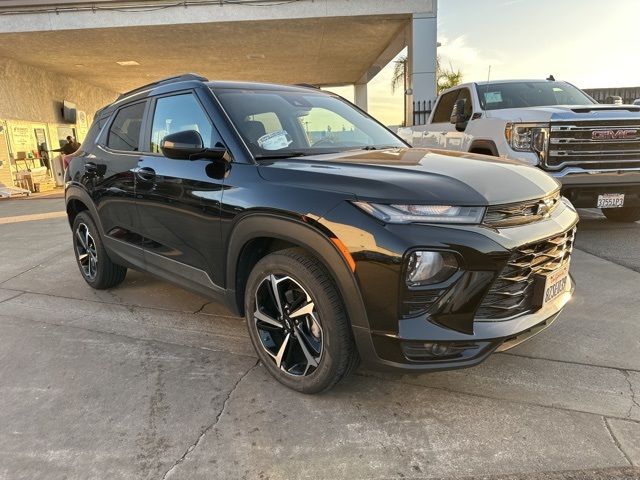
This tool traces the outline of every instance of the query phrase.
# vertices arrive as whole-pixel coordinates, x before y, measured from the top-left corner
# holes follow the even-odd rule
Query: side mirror
[[[227,151],[225,147],[205,148],[203,140],[199,132],[192,130],[187,130],[167,135],[161,140],[160,148],[164,156],[171,159],[184,160],[208,159],[215,160],[221,160],[226,158]]]
[[[450,123],[455,124],[456,131],[464,131],[466,128],[468,123],[468,119],[466,118],[465,113],[466,99],[460,99],[456,101],[450,117]]]

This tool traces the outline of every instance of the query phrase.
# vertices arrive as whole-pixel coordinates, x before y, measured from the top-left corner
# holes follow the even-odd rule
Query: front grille
[[[483,224],[493,227],[506,227],[526,224],[541,220],[553,212],[559,204],[561,200],[559,191],[557,191],[546,197],[514,203],[490,206],[488,207],[483,220]]]
[[[476,320],[502,320],[533,312],[538,308],[534,303],[534,284],[536,275],[543,274],[553,271],[569,260],[572,251],[576,229],[574,228],[565,233],[531,244],[519,248],[513,252],[507,264],[493,284],[476,313]]]
[[[545,161],[546,167],[551,170],[558,170],[568,166],[578,166],[588,169],[617,168],[625,168],[640,167],[640,121],[636,119],[627,120],[589,121],[570,123],[551,123],[548,152]],[[598,139],[592,136],[594,131],[604,132]],[[625,138],[615,138],[624,135],[625,131],[630,135]],[[607,131],[612,138],[602,139],[607,136]]]

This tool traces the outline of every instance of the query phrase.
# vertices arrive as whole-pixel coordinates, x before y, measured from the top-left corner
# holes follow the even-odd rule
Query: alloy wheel
[[[309,375],[318,368],[323,352],[323,332],[313,299],[309,294],[298,282],[288,275],[277,275],[271,274],[263,279],[256,290],[255,301],[254,322],[262,348],[281,371],[293,376],[304,376]]]
[[[75,243],[78,261],[84,275],[89,279],[94,279],[97,273],[98,257],[95,241],[90,233],[88,226],[84,223],[79,223],[75,232]]]

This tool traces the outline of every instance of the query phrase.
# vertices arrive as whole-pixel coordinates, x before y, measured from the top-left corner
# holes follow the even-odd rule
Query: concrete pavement
[[[385,375],[361,370],[327,394],[316,396],[299,395],[277,384],[256,361],[243,322],[207,300],[143,274],[130,271],[121,287],[100,293],[85,286],[72,257],[69,228],[64,217],[41,220],[0,224],[0,479],[68,478],[276,479],[489,478],[640,478],[640,311],[637,298],[640,273],[581,250],[575,253],[571,270],[579,284],[576,297],[554,325],[535,338],[472,369],[417,376]],[[0,201],[0,216],[54,212],[61,204],[45,199]],[[640,243],[634,236],[620,243],[636,250]],[[606,234],[615,239],[627,233],[615,227]],[[591,248],[584,234],[579,248]]]

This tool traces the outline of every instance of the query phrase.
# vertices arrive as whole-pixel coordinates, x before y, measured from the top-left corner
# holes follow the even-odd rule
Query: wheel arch
[[[354,264],[349,261],[341,251],[339,241],[328,232],[324,232],[299,220],[270,214],[250,214],[239,221],[230,236],[226,266],[226,283],[231,305],[240,314],[244,313],[244,292],[247,278],[253,267],[259,260],[268,254],[281,249],[295,247],[304,249],[321,261],[333,279],[342,298],[351,325],[369,329],[366,313],[359,287],[356,280],[353,269]]]
[[[477,140],[473,140],[470,145],[469,150],[470,153],[474,153],[487,154],[495,156],[499,156],[498,148],[493,140],[484,140],[481,139]]]
[[[75,218],[80,211],[88,211],[102,234],[103,232],[102,225],[96,208],[89,194],[83,188],[72,185],[66,188],[65,199],[68,220],[71,227]]]

